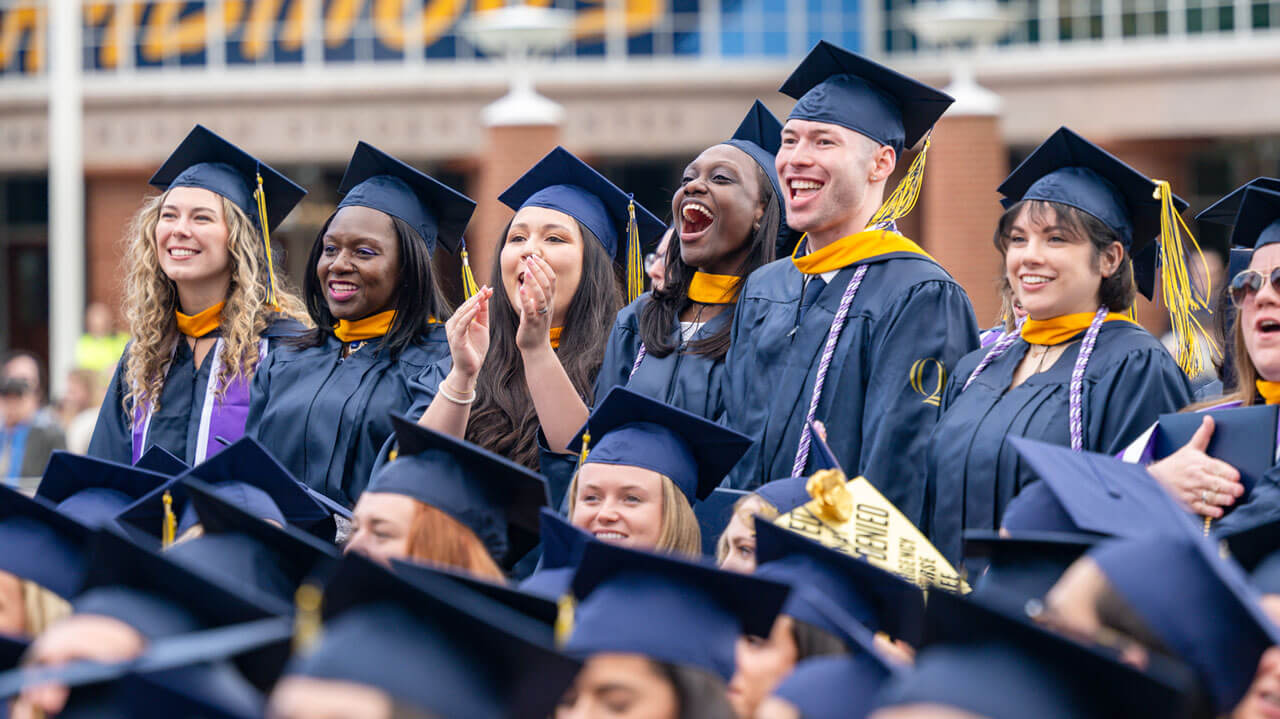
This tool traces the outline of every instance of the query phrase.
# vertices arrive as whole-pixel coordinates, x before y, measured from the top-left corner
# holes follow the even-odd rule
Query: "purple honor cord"
[[[633,377],[640,367],[647,353],[647,348],[642,341],[638,350],[631,370],[629,375],[629,379]]]

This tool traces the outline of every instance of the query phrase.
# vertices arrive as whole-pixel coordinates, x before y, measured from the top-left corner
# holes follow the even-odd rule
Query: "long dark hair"
[[[438,290],[433,273],[430,253],[422,236],[407,223],[396,217],[391,217],[398,241],[400,254],[400,273],[395,308],[395,319],[389,331],[378,344],[378,351],[387,350],[393,359],[427,332],[430,317],[443,322],[451,312],[451,308]],[[333,334],[333,328],[337,322],[329,310],[323,287],[315,271],[324,246],[324,237],[337,212],[326,220],[319,232],[309,254],[303,286],[306,308],[316,327],[294,341],[295,346],[302,348],[318,346],[325,343]]]
[[[726,697],[726,687],[721,679],[704,670],[654,660],[650,660],[656,674],[669,682],[674,690],[679,704],[678,719],[733,719],[733,710]]]
[[[694,303],[688,296],[689,287],[696,270],[683,261],[678,239],[679,216],[672,220],[677,229],[667,248],[664,287],[651,292],[651,299],[641,310],[639,320],[640,335],[647,353],[659,357],[665,357],[679,348],[679,335],[673,335],[672,330],[679,315]],[[750,237],[750,249],[734,274],[744,280],[753,271],[773,260],[781,221],[780,201],[763,169],[753,161],[761,190],[760,205],[765,209],[758,226]],[[732,321],[724,323],[714,335],[689,343],[689,352],[718,360],[724,357],[729,347]],[[729,310],[730,319],[737,306],[737,293]],[[740,293],[742,283],[737,286]]]
[[[515,342],[520,313],[513,308],[502,281],[501,252],[510,229],[510,222],[500,237],[491,276],[496,278],[490,303],[490,349],[477,380],[477,398],[469,419],[465,439],[532,469],[538,469],[538,452],[536,436],[539,425],[525,379],[522,358]],[[583,259],[579,285],[570,302],[557,355],[574,387],[589,407],[592,403],[593,388],[613,322],[622,302],[617,271],[596,236],[579,223],[583,247]]]

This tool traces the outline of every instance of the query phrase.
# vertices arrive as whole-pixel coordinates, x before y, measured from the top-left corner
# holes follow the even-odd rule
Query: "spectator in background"
[[[656,291],[663,289],[666,266],[666,257],[675,225],[671,225],[664,233],[654,252],[644,256],[644,268],[651,282],[651,290]]]
[[[52,451],[65,448],[65,438],[61,429],[56,424],[39,421],[40,395],[25,378],[9,375],[6,370],[6,375],[0,379],[0,478],[5,484],[16,487],[20,478],[41,475]]]
[[[93,368],[78,367],[68,374],[64,392],[58,404],[61,424],[65,429],[67,449],[78,454],[84,454],[87,450],[97,420],[98,412],[105,393],[105,388],[101,371]]]
[[[36,408],[33,423],[55,427],[60,427],[60,421],[55,411],[47,403],[47,385],[42,361],[32,353],[19,350],[8,355],[0,375],[0,379],[12,378],[22,380],[32,392],[31,398]]]
[[[76,366],[97,372],[105,377],[109,377],[114,371],[115,366],[121,357],[129,338],[127,334],[117,330],[112,312],[104,303],[94,302],[87,307],[85,318],[86,332],[79,339],[76,346],[75,359]]]

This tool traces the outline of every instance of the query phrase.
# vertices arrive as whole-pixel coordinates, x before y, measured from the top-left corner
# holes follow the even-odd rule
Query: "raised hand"
[[[447,336],[453,363],[452,373],[458,374],[469,386],[473,385],[488,352],[490,341],[489,318],[489,302],[493,292],[492,288],[485,286],[460,306],[446,323]]]
[[[519,297],[520,321],[516,338],[518,348],[523,352],[543,348],[550,348],[550,332],[553,320],[553,305],[556,287],[556,276],[549,264],[539,256],[531,255],[524,259],[525,267],[524,279],[519,288]]]
[[[1149,465],[1148,470],[1162,485],[1194,513],[1204,517],[1219,518],[1224,514],[1224,508],[1232,505],[1245,492],[1238,471],[1229,464],[1208,456],[1207,450],[1214,431],[1214,422],[1211,416],[1205,416],[1200,427],[1186,445],[1164,459]]]

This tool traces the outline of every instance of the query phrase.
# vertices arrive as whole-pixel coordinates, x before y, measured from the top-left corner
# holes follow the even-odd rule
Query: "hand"
[[[451,373],[456,372],[460,374],[465,384],[472,387],[486,357],[490,343],[489,314],[489,301],[493,293],[492,288],[485,286],[460,306],[446,322],[446,330],[453,366]],[[452,389],[463,389],[456,386]]]
[[[55,624],[33,642],[24,661],[28,665],[60,665],[79,660],[113,663],[134,659],[145,650],[145,639],[134,628],[114,618],[94,615],[74,615]],[[58,714],[65,706],[70,691],[65,686],[45,684],[25,688],[14,707],[14,716],[37,716],[32,710],[42,711],[45,715]]]
[[[554,271],[541,257],[531,255],[525,258],[525,277],[519,288],[520,321],[517,332],[516,341],[518,348],[523,352],[550,346],[550,332],[552,325],[556,278]]]
[[[1193,512],[1203,517],[1218,518],[1223,516],[1225,507],[1231,506],[1245,492],[1238,471],[1231,465],[1208,456],[1206,452],[1214,431],[1214,422],[1211,416],[1205,416],[1200,427],[1186,445],[1164,459],[1149,465],[1147,469],[1170,493]]]

